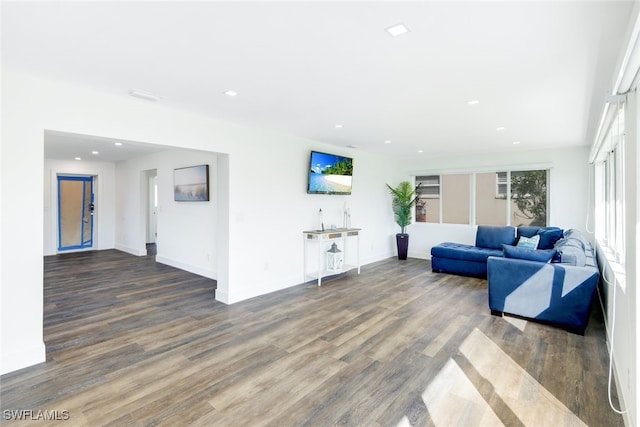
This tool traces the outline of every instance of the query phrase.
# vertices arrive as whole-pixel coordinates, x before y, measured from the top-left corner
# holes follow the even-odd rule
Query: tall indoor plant
[[[396,235],[396,240],[398,252],[398,259],[403,260],[407,259],[409,236],[406,232],[406,227],[412,223],[412,211],[419,197],[419,185],[414,188],[409,181],[402,181],[394,188],[386,184],[392,196],[392,209],[394,213],[396,222],[401,228],[401,232]]]

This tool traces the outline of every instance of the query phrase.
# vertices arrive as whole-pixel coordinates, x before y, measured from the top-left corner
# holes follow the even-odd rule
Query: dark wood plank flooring
[[[45,257],[44,335],[47,348],[47,362],[0,377],[2,410],[68,411],[69,421],[39,421],[36,425],[118,425],[289,426],[508,425],[554,425],[622,426],[622,418],[611,411],[607,403],[607,358],[602,319],[597,304],[584,337],[545,325],[489,315],[485,280],[431,273],[429,261],[390,259],[362,267],[362,275],[351,272],[317,286],[311,282],[229,306],[214,301],[214,281],[153,262],[153,257],[136,257],[112,250]],[[33,425],[33,421],[7,421],[3,415],[2,424]]]

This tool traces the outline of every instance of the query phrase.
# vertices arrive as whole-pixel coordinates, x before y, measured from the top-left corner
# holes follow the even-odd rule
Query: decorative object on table
[[[347,216],[348,214],[346,202],[344,203],[343,214],[343,228],[348,228],[347,225],[348,221],[347,220]]]
[[[319,210],[319,231],[325,231],[323,219],[323,212],[321,208]]]
[[[418,200],[420,193],[420,184],[414,188],[411,183],[407,181],[403,181],[394,188],[386,184],[392,196],[392,209],[394,213],[396,222],[401,228],[401,232],[396,234],[396,239],[398,254],[398,259],[402,260],[406,260],[407,256],[409,240],[409,236],[406,232],[406,227],[412,223],[412,210]]]
[[[342,269],[343,259],[343,251],[339,250],[335,242],[331,244],[331,248],[327,252],[327,270],[332,271],[339,271]]]
[[[361,229],[357,228],[341,229],[323,231],[317,230],[303,231],[304,249],[304,273],[303,277],[305,282],[310,278],[317,279],[317,286],[321,286],[322,278],[328,276],[346,272],[352,269],[357,269],[358,274],[360,274],[360,239]],[[327,243],[335,242],[338,242],[338,246],[342,248],[343,258],[343,262],[339,271],[331,271],[327,270],[326,257]],[[355,243],[355,247],[351,245],[351,249],[347,250],[348,247],[347,242]],[[317,269],[309,269],[310,266],[317,267]],[[313,262],[313,258],[317,259],[317,263]],[[351,258],[356,263],[349,262]],[[309,255],[314,252],[315,257]],[[352,254],[349,257],[347,251]],[[356,250],[354,254],[352,249]]]
[[[174,201],[209,201],[209,165],[199,165],[196,166],[174,169]]]
[[[348,208],[346,202],[344,203],[343,214],[343,228],[347,229],[351,228],[351,219],[350,208]]]

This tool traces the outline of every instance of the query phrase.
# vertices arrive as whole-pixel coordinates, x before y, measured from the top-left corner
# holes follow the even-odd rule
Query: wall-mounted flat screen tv
[[[307,192],[310,194],[339,194],[347,195],[351,194],[352,188],[353,158],[314,151],[311,151],[310,158],[309,175]]]

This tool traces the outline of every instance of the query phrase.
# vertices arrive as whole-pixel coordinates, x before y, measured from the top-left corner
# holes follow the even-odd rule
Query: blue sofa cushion
[[[517,229],[517,240],[519,240],[521,236],[522,237],[532,237],[537,234],[542,228],[543,227],[535,226],[519,226]]]
[[[559,228],[548,227],[543,229],[542,229],[537,233],[540,237],[538,248],[543,250],[552,249],[557,241],[563,237],[563,230]]]
[[[563,237],[563,230],[558,227],[550,227],[528,226],[521,226],[517,228],[517,241],[520,241],[521,236],[529,238],[539,235],[540,239],[537,249],[552,249],[557,240]]]
[[[535,250],[518,247],[517,246],[503,245],[504,257],[509,258],[525,259],[527,260],[543,262],[547,263],[552,259],[556,252],[554,249],[550,250]]]
[[[484,263],[489,256],[503,256],[502,248],[498,249],[493,249],[477,247],[468,245],[450,242],[445,242],[433,247],[431,250],[432,257],[436,257],[450,259],[465,261],[481,262]]]
[[[515,228],[510,226],[495,226],[479,225],[477,229],[475,246],[481,248],[498,249],[501,253],[502,244],[513,245],[516,239]]]

